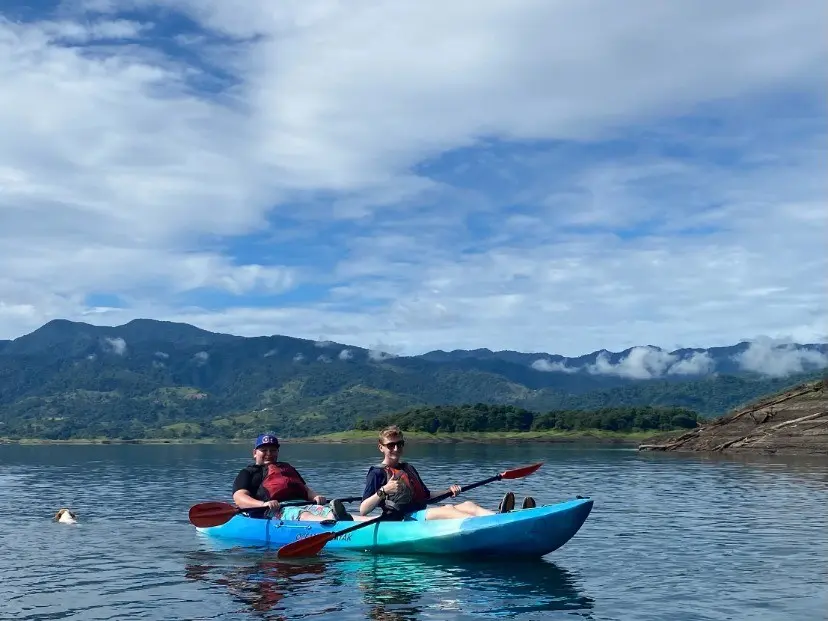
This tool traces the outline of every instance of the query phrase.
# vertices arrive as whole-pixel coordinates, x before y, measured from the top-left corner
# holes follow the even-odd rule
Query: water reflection
[[[825,485],[828,481],[828,455],[821,454],[791,455],[773,455],[744,452],[718,453],[679,453],[675,452],[657,453],[644,452],[637,456],[643,463],[660,464],[673,464],[684,469],[692,463],[728,467],[739,467],[743,476],[756,476],[770,474],[774,476],[782,475],[790,478],[797,483],[803,483],[821,491],[828,489]]]
[[[288,609],[286,598],[306,588],[329,588],[337,583],[328,581],[332,578],[326,575],[327,563],[317,558],[288,562],[277,561],[274,555],[266,555],[255,557],[249,555],[239,558],[231,559],[241,564],[235,566],[219,565],[222,561],[212,553],[198,553],[185,566],[185,578],[192,581],[201,581],[226,588],[234,600],[267,619],[287,619],[281,612]]]
[[[368,618],[380,621],[413,621],[437,615],[452,618],[475,616],[510,618],[529,613],[569,612],[591,610],[595,602],[578,588],[579,578],[571,572],[549,561],[507,563],[465,561],[459,562],[427,557],[398,557],[355,554],[287,560],[277,559],[273,552],[238,548],[192,554],[185,568],[186,579],[225,587],[236,602],[244,604],[259,617],[284,620],[288,611],[308,610],[307,599],[314,600],[341,618]]]
[[[419,613],[427,609],[481,616],[514,617],[531,612],[542,612],[592,609],[593,600],[579,592],[575,575],[549,561],[502,563],[487,561],[467,561],[461,562],[425,557],[399,559],[389,556],[371,556],[357,561],[351,561],[364,602],[370,607],[371,618],[397,621],[419,619]]]

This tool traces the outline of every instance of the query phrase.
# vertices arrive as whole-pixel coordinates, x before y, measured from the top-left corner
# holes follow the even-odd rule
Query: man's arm
[[[242,509],[248,509],[259,508],[269,506],[273,508],[278,508],[278,504],[274,507],[269,503],[256,499],[250,491],[253,486],[252,474],[250,470],[246,468],[239,472],[234,481],[233,488],[233,500],[238,507]]]
[[[318,493],[306,484],[307,500],[314,502],[317,504],[325,504],[327,501],[326,497]]]
[[[234,502],[239,508],[244,509],[263,508],[261,507],[270,506],[270,504],[259,500],[255,498],[245,489],[241,489],[234,492],[233,497]]]

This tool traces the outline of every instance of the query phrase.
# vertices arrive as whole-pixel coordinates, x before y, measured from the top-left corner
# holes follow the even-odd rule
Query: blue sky
[[[505,0],[450,4],[422,1],[235,3],[216,0],[78,0],[34,3],[10,1],[0,11],[0,265],[0,338],[15,338],[56,317],[115,325],[139,316],[184,321],[209,329],[246,335],[285,334],[407,353],[475,346],[573,355],[640,345],[705,347],[764,337],[803,342],[825,341],[828,261],[826,43],[822,29],[828,14],[823,2],[801,0],[794,11],[779,2],[735,0],[701,9],[698,2]]]

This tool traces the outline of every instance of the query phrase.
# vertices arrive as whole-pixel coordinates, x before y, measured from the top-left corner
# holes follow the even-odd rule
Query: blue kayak
[[[581,498],[560,503],[487,516],[427,521],[412,519],[395,522],[379,522],[333,539],[324,547],[332,551],[354,551],[401,555],[416,554],[439,555],[461,555],[511,557],[540,557],[561,547],[577,533],[591,512],[594,500]],[[253,545],[279,547],[317,534],[333,532],[354,526],[356,522],[344,521],[327,523],[256,518],[240,514],[219,526],[196,529],[201,533],[209,537]]]

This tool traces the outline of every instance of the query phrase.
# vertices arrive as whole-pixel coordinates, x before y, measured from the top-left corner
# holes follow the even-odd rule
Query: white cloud
[[[742,369],[776,377],[786,376],[792,374],[828,367],[828,355],[817,351],[797,349],[787,342],[766,338],[760,338],[750,343],[747,349],[734,357]]]
[[[204,351],[200,351],[193,355],[193,360],[195,360],[200,367],[208,362],[210,357],[208,352]]]
[[[106,344],[108,350],[118,355],[122,356],[126,353],[127,347],[126,341],[122,337],[110,338],[108,337],[103,340]]]
[[[134,39],[152,28],[152,24],[145,24],[129,20],[105,20],[91,23],[82,23],[70,21],[40,23],[43,34],[51,41],[58,42],[69,42],[75,44],[85,43],[109,39]]]
[[[5,265],[9,272],[0,276],[0,284],[7,283],[7,287],[28,287],[63,294],[103,288],[110,291],[129,291],[156,284],[172,292],[180,292],[206,288],[240,294],[256,291],[281,292],[290,289],[294,283],[294,273],[289,269],[256,265],[233,266],[228,258],[212,253],[180,253],[151,248],[103,246],[75,248],[70,243],[57,239],[49,246],[25,247],[21,240],[9,240],[4,242]],[[17,279],[17,274],[24,274],[27,280]]]
[[[635,347],[617,363],[611,363],[609,352],[603,351],[599,353],[594,364],[579,366],[568,366],[566,361],[553,362],[544,358],[537,359],[530,366],[538,371],[574,373],[584,371],[593,374],[614,375],[631,379],[652,379],[670,375],[705,375],[715,371],[715,362],[708,352],[695,352],[687,358],[652,347]]]
[[[676,356],[652,347],[634,347],[625,357],[615,364],[611,363],[607,352],[600,352],[594,364],[585,366],[586,370],[593,374],[612,375],[633,379],[648,379],[660,377],[677,360]]]
[[[734,97],[773,85],[795,83],[820,75],[818,60],[826,55],[818,16],[826,15],[822,3],[805,1],[795,13],[771,1],[726,3],[700,13],[695,3],[645,0],[624,3],[588,1],[570,5],[537,0],[483,1],[471,5],[389,0],[360,5],[314,2],[285,5],[248,5],[243,10],[224,0],[167,0],[164,5],[182,8],[209,29],[235,37],[258,37],[245,45],[246,62],[239,68],[247,83],[251,117],[260,130],[259,161],[281,169],[287,182],[295,188],[374,191],[411,178],[409,168],[426,157],[491,136],[531,140],[595,137],[620,124],[663,112],[681,113],[713,98]],[[660,28],[641,28],[655,19]]]
[[[368,358],[373,361],[378,362],[388,359],[406,355],[411,353],[405,345],[400,343],[393,343],[386,339],[391,335],[391,331],[386,329],[377,330],[383,334],[368,341],[367,348]]]
[[[341,350],[338,356],[339,360],[349,360],[353,358],[353,354],[350,349],[345,349]]]
[[[679,360],[668,369],[667,373],[671,375],[703,375],[711,373],[715,370],[715,362],[712,357],[708,352],[694,352],[690,357]]]
[[[554,361],[554,362],[544,358],[540,358],[532,362],[531,367],[536,370],[546,372],[553,372],[574,373],[578,372],[579,368],[566,366],[566,363],[559,361]]]
[[[551,3],[543,0],[462,4],[393,1],[366,3],[234,3],[215,0],[79,0],[68,3],[59,20],[0,24],[0,266],[0,338],[17,336],[56,316],[114,324],[138,316],[183,320],[221,332],[331,337],[357,345],[394,342],[397,353],[461,347],[555,351],[567,355],[653,343],[728,344],[757,333],[812,341],[826,336],[825,111],[785,115],[757,103],[766,94],[822,101],[825,3],[729,2],[699,12],[697,3],[655,1]],[[152,47],[151,34],[164,13],[120,19],[116,9],[154,7],[183,11],[211,32],[176,38],[199,62]],[[317,264],[323,253],[271,247],[233,251],[233,236],[254,233],[308,239],[345,218],[356,232],[317,242],[330,263]],[[288,292],[307,283],[331,291],[303,304],[278,300],[269,307],[251,303],[245,296]],[[456,174],[487,182],[486,191],[467,179],[425,170],[446,152]],[[612,372],[650,374],[662,367],[644,357]],[[102,292],[120,297],[126,309],[92,305],[86,298]],[[504,143],[551,140],[540,153],[502,148]],[[489,232],[471,234],[476,218],[492,222]],[[187,294],[221,292],[221,303]],[[79,5],[104,14],[74,14]]]

